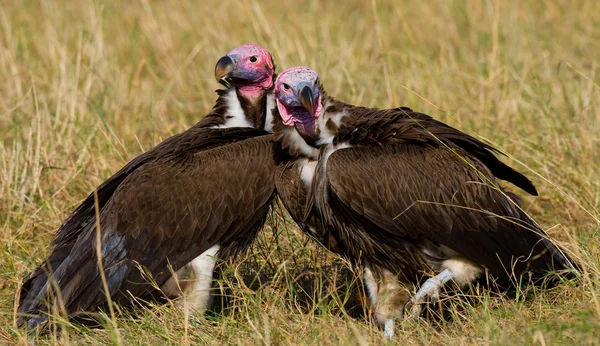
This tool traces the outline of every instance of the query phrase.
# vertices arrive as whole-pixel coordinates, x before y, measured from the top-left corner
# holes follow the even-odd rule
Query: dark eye
[[[290,88],[291,87],[287,84],[283,83],[283,85],[284,89],[289,90]]]
[[[251,56],[249,60],[251,63],[254,63],[258,61],[258,57],[256,56]]]

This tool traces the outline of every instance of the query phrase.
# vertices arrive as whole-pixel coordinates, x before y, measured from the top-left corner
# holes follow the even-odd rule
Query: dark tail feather
[[[20,291],[18,313],[21,314],[26,313],[26,307],[31,306],[35,302],[37,297],[48,282],[49,277],[53,274],[68,257],[72,248],[72,244],[67,244],[56,247],[46,261],[38,266],[33,272],[29,274],[28,278],[22,286]],[[24,321],[22,317],[18,317],[18,325],[22,325]]]
[[[551,253],[550,269],[557,274],[555,275],[546,276],[543,285],[548,287],[552,287],[564,280],[571,280],[577,278],[582,269],[579,263],[578,263],[565,253],[563,249],[554,244],[549,239],[543,239],[542,242],[543,246]]]
[[[47,320],[47,314],[51,312],[54,307],[60,308],[57,297],[65,304],[65,309],[70,296],[71,291],[74,285],[83,281],[81,275],[76,275],[68,280],[64,280],[69,272],[73,272],[73,267],[77,267],[77,271],[86,272],[89,270],[87,263],[79,263],[74,266],[72,260],[68,258],[57,269],[53,274],[45,273],[35,278],[33,282],[32,288],[27,294],[26,298],[21,300],[18,310],[19,315],[17,321],[19,327],[27,326],[29,328],[35,328]],[[41,279],[46,279],[43,283]],[[66,282],[66,284],[61,283]]]
[[[530,218],[520,209],[522,206],[522,200],[520,196],[510,191],[504,191],[505,194],[519,206],[520,222],[526,230],[526,241],[532,248],[531,252],[533,257],[529,262],[530,269],[537,274],[538,279],[534,281],[553,286],[564,279],[573,279],[577,277],[577,273],[582,271],[580,265],[568,256],[564,250],[562,249],[551,240],[548,234],[544,231]],[[548,278],[548,272],[554,272],[561,275],[553,275]]]
[[[498,251],[501,260],[497,263],[500,267],[491,262],[489,268],[498,289],[510,291],[519,286],[531,284],[539,287],[550,288],[566,280],[577,278],[581,270],[580,265],[571,258],[566,252],[553,242],[549,235],[519,208],[513,206],[515,213],[510,222],[494,233],[492,238]],[[520,198],[515,194],[507,192],[507,196],[520,206]]]
[[[534,196],[538,196],[538,192],[533,184],[527,177],[505,164],[492,154],[490,153],[485,155],[479,154],[478,156],[476,153],[477,158],[481,160],[493,173],[497,178],[503,180],[508,181],[532,195]]]
[[[537,237],[531,252],[532,256],[528,262],[528,266],[532,273],[532,280],[534,284],[546,287],[552,287],[561,282],[567,279],[575,279],[581,272],[581,265],[574,260],[561,248],[552,241],[547,233],[543,230],[521,211],[522,215],[522,220],[527,220],[530,227],[530,238]]]
[[[69,248],[57,247],[49,258],[50,267],[46,266],[40,266],[39,275],[33,277],[24,284],[22,291],[26,296],[20,300],[18,311],[19,315],[17,322],[20,327],[26,325],[31,328],[35,328],[47,319],[47,313],[52,312],[58,301],[55,297],[60,297],[67,314],[71,314],[78,307],[73,307],[70,303],[78,293],[77,291],[91,283],[98,272],[96,257],[93,249],[89,245],[96,232],[88,232],[82,241]]]

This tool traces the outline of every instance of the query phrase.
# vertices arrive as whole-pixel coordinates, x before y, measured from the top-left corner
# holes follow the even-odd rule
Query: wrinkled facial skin
[[[238,89],[244,95],[251,97],[259,95],[263,91],[269,89],[273,86],[274,65],[270,53],[261,46],[252,44],[238,46],[232,50],[225,56],[220,59],[215,67],[215,78],[221,83],[228,87],[232,85]]]
[[[308,135],[314,135],[316,132],[316,120],[320,116],[322,109],[319,75],[314,71],[305,67],[295,67],[285,70],[280,74],[275,82],[274,93],[276,100],[277,106],[283,122],[287,126],[293,126],[302,133]]]

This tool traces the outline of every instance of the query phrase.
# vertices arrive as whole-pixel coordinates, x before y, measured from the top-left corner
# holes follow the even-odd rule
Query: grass
[[[401,2],[395,1],[297,2],[287,1],[70,1],[0,1],[0,343],[79,344],[379,344],[384,337],[368,314],[354,319],[341,310],[344,289],[338,287],[336,271],[344,269],[334,257],[299,233],[282,212],[276,211],[250,253],[229,266],[222,284],[229,287],[230,308],[223,313],[189,319],[169,304],[119,314],[104,330],[75,326],[43,336],[28,336],[13,327],[14,295],[21,279],[49,253],[48,243],[63,220],[86,195],[129,160],[169,136],[189,128],[207,113],[215,99],[213,69],[217,58],[241,43],[255,42],[271,49],[279,69],[303,64],[318,70],[329,94],[351,103],[378,107],[409,106],[497,144],[513,155],[506,161],[533,179],[541,196],[524,198],[526,211],[586,265],[584,279],[548,291],[532,291],[526,300],[492,295],[484,290],[469,293],[476,299],[451,298],[449,311],[453,318],[443,322],[407,323],[399,326],[395,342],[402,344],[600,344],[600,181],[598,174],[600,159],[600,2],[590,0]],[[246,284],[240,278],[258,267],[268,282],[262,285]],[[314,282],[313,288],[303,292],[303,282]]]

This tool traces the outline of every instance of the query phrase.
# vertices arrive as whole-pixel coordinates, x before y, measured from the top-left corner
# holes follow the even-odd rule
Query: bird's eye
[[[287,84],[283,83],[283,85],[284,89],[289,90],[290,88],[291,87]]]
[[[251,56],[249,60],[251,63],[254,63],[258,61],[258,57],[256,56]]]

